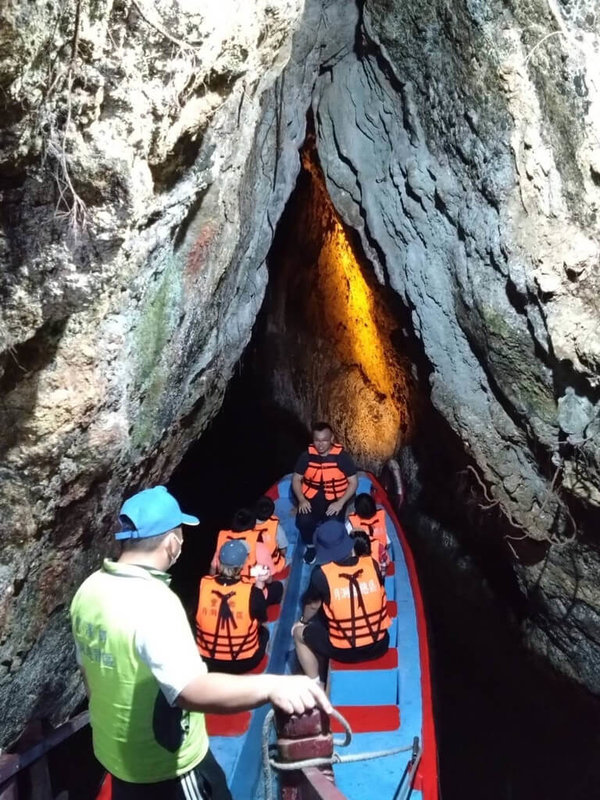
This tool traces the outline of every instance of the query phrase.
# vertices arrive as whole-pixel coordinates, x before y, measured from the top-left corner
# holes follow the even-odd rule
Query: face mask
[[[182,551],[183,539],[180,540],[176,535],[175,537],[179,545],[179,550],[177,554],[173,557],[172,557],[170,562],[168,568],[169,569],[176,563],[180,556]]]

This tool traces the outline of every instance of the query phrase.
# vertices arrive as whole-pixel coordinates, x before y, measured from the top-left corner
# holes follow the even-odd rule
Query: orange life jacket
[[[256,551],[256,546],[258,539],[258,534],[255,530],[239,532],[235,532],[231,530],[221,530],[218,535],[216,549],[216,553],[217,559],[221,548],[227,541],[234,540],[244,540],[248,546],[249,550],[249,554],[241,572],[242,577],[250,577],[250,569],[255,566],[257,562]]]
[[[321,566],[329,587],[330,604],[323,603],[323,608],[328,624],[329,638],[332,646],[339,648],[354,648],[372,644],[380,640],[391,623],[387,611],[387,600],[385,590],[381,585],[373,559],[369,556],[364,556],[353,566],[340,565],[333,562]]]
[[[200,582],[199,601],[196,618],[196,639],[198,648],[202,656],[213,659],[228,661],[251,658],[259,649],[259,624],[250,616],[250,596],[253,583],[243,578],[233,584],[228,585],[220,583],[215,576],[204,576]]]
[[[348,518],[350,523],[354,529],[359,529],[365,531],[369,536],[371,543],[375,545],[372,550],[372,555],[381,562],[381,555],[386,553],[387,539],[385,516],[385,509],[379,509],[373,517],[366,519],[362,518],[356,513],[350,514]]]
[[[281,552],[277,544],[277,530],[279,523],[279,519],[273,515],[269,519],[262,521],[257,521],[254,529],[258,534],[258,540],[263,542],[268,548],[274,564],[275,572],[278,572],[284,568],[285,564],[285,558]]]
[[[308,449],[309,461],[302,479],[302,491],[305,497],[310,500],[322,489],[327,500],[333,501],[343,496],[348,486],[348,478],[338,465],[338,457],[343,448],[338,444],[334,444],[328,454],[321,457],[314,446],[310,445]]]

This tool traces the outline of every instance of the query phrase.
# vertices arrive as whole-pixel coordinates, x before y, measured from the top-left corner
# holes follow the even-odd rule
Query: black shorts
[[[355,648],[336,648],[331,644],[326,623],[318,614],[307,623],[303,631],[303,639],[306,645],[316,654],[328,658],[333,658],[342,662],[353,663],[377,658],[385,654],[389,647],[389,635],[386,629],[382,638],[373,644]]]
[[[209,749],[206,755],[198,765],[187,773],[176,778],[151,784],[130,783],[112,776],[112,800],[233,800],[227,785],[224,773]]]

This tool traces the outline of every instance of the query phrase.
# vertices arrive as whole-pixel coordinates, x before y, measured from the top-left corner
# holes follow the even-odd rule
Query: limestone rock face
[[[529,639],[563,669],[600,692],[598,632],[600,593],[592,588],[600,566],[593,521],[598,518],[598,399],[598,239],[600,98],[594,65],[600,43],[593,4],[459,2],[452,4],[366,0],[359,29],[360,48],[348,54],[318,79],[313,102],[318,123],[317,146],[332,200],[346,223],[357,229],[384,278],[403,298],[431,369],[431,396],[434,404],[462,440],[494,500],[519,532],[548,544],[545,560],[529,568],[515,561],[523,589],[536,609]]]
[[[599,650],[600,593],[593,588],[600,570],[595,524],[598,518],[599,457],[598,312],[600,98],[595,65],[600,45],[594,3],[454,3],[366,0],[346,41],[319,72],[312,97],[318,154],[333,205],[348,227],[359,232],[362,247],[381,282],[402,297],[426,362],[432,402],[458,435],[479,476],[480,503],[500,508],[507,522],[507,557],[511,558],[532,615],[525,627],[529,642],[564,671],[600,692]],[[322,332],[305,327],[302,349],[288,365],[284,354],[276,359],[275,392],[305,420],[310,407],[323,409],[323,389],[310,390],[297,376],[314,373],[313,353],[320,353]],[[267,327],[272,339],[288,336],[283,352],[293,347],[294,335],[282,321],[281,308],[294,297],[293,283],[287,299],[274,301],[275,312]],[[543,558],[521,560],[523,543],[534,540]],[[341,418],[338,393],[326,411]],[[347,370],[349,395],[355,387]]]
[[[186,0],[97,0],[42,4],[8,0],[0,17],[0,80],[3,132],[0,141],[1,219],[0,413],[2,566],[0,570],[0,747],[13,739],[31,715],[62,718],[82,699],[65,618],[74,589],[108,550],[116,512],[125,494],[150,483],[164,482],[189,442],[196,438],[218,408],[229,377],[247,341],[268,279],[264,263],[275,221],[293,184],[298,158],[293,137],[303,138],[305,104],[288,133],[289,153],[284,154],[276,114],[276,81],[289,57],[292,35],[302,12],[301,0],[228,0],[200,4]]]
[[[531,606],[528,639],[562,669],[600,693],[598,553],[593,526],[599,507],[598,204],[600,200],[600,114],[596,63],[599,47],[595,3],[401,0],[266,0],[195,3],[190,0],[78,0],[51,4],[7,0],[0,15],[1,180],[0,487],[2,562],[0,569],[0,747],[11,741],[31,716],[64,718],[82,698],[67,633],[66,610],[75,588],[107,552],[116,512],[125,493],[166,479],[185,449],[218,410],[228,379],[248,340],[267,285],[265,259],[298,173],[308,110],[314,115],[316,149],[336,214],[358,235],[374,276],[403,302],[429,372],[431,400],[461,439],[489,493],[518,531],[547,545],[545,559],[528,567],[515,556],[515,568]],[[297,386],[286,361],[278,364],[278,399],[304,418],[320,398]],[[355,370],[353,387],[374,386]]]

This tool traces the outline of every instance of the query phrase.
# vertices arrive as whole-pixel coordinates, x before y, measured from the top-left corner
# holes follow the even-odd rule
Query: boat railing
[[[419,737],[414,737],[413,741],[411,758],[408,762],[394,796],[393,800],[408,800],[412,792],[417,771],[421,760],[422,752],[422,746]]]
[[[404,753],[411,753],[392,800],[408,800],[412,792],[423,749],[419,737],[414,737],[411,745],[376,751],[342,754],[334,750],[334,746],[348,747],[352,741],[352,731],[346,719],[334,708],[331,714],[342,726],[345,734],[342,740],[332,736],[328,723],[324,723],[322,713],[315,709],[302,719],[296,716],[269,711],[264,719],[262,735],[262,751],[265,800],[274,800],[273,781],[273,772],[278,770],[282,784],[282,796],[291,800],[347,800],[335,784],[332,770],[334,765],[389,757]],[[275,722],[277,745],[270,745],[271,728]],[[272,758],[277,752],[278,758]]]
[[[31,727],[26,737],[31,743],[22,752],[6,753],[0,753],[0,800],[18,800],[19,796],[18,775],[30,770],[31,783],[35,783],[35,797],[39,800],[51,800],[53,796],[51,786],[46,756],[51,751],[87,725],[89,721],[89,711],[84,711],[44,735],[39,724]]]

